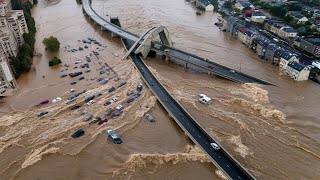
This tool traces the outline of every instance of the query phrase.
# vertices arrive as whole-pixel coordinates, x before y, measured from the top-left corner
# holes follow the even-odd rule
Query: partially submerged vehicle
[[[122,143],[122,139],[116,134],[114,130],[110,129],[108,129],[107,132],[108,138],[115,144],[121,144]]]
[[[71,136],[72,138],[76,138],[81,136],[85,134],[84,130],[81,128],[79,129],[72,134]]]
[[[53,98],[52,103],[56,103],[61,101],[63,99],[60,97],[58,97],[54,99]]]
[[[89,125],[94,124],[100,121],[102,119],[100,117],[96,117],[96,119],[90,122]]]
[[[82,120],[86,122],[91,120],[93,117],[93,115],[89,115],[87,116]]]
[[[145,119],[149,121],[150,122],[155,122],[155,119],[153,118],[154,117],[149,114],[146,114],[145,117]]]
[[[73,105],[75,106],[72,106],[68,109],[72,110],[75,110],[81,107],[80,105]]]
[[[142,83],[138,83],[137,88],[138,93],[139,92],[142,91],[143,87]]]
[[[41,101],[38,105],[43,105],[49,103],[49,100],[45,100]]]
[[[41,112],[41,113],[36,116],[38,117],[42,117],[48,114],[48,111],[45,111]]]
[[[199,101],[204,104],[209,105],[211,103],[211,99],[207,96],[204,94],[199,94]]]

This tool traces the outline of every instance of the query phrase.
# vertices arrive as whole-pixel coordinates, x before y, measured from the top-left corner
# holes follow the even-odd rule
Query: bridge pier
[[[153,27],[151,28],[142,35],[128,51],[124,57],[122,58],[126,59],[129,56],[131,52],[133,52],[136,54],[142,53],[140,54],[145,58],[147,57],[151,49],[152,45],[152,41],[159,37],[162,43],[168,46],[172,46],[172,42],[170,38],[168,30],[163,26],[159,26],[161,27]]]

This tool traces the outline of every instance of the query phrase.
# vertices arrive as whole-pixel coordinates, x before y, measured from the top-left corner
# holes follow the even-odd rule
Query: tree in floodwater
[[[56,57],[55,57],[50,61],[49,62],[49,66],[52,66],[57,65],[61,63],[62,63],[60,59]]]
[[[60,45],[60,43],[56,37],[51,36],[48,38],[44,38],[42,42],[45,45],[46,49],[47,50],[51,52],[55,52],[59,51]]]

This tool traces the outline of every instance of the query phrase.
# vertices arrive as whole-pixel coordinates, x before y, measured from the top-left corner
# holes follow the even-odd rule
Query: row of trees
[[[33,5],[28,1],[28,2],[22,4],[19,0],[12,0],[12,8],[15,10],[23,10],[25,17],[26,23],[29,30],[29,34],[23,34],[24,43],[19,47],[19,54],[15,57],[11,57],[11,63],[13,67],[13,71],[16,78],[17,78],[21,75],[20,74],[24,72],[28,72],[31,68],[32,62],[33,52],[35,40],[35,35],[36,31],[35,22],[32,16],[31,15],[31,9]],[[34,4],[38,4],[36,0],[33,0]]]

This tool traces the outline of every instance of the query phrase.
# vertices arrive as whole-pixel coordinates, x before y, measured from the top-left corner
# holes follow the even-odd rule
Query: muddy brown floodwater
[[[0,179],[161,179],[221,179],[221,172],[209,161],[208,157],[191,142],[160,105],[153,94],[145,85],[140,98],[130,104],[126,104],[128,91],[134,91],[138,82],[143,82],[130,60],[122,60],[124,50],[118,38],[110,38],[108,33],[102,32],[83,15],[81,7],[73,1],[65,0],[48,1],[42,0],[33,10],[37,28],[35,51],[44,55],[35,58],[32,70],[18,79],[20,90],[12,97],[6,98],[1,105],[0,130]],[[141,34],[153,26],[167,26],[175,47],[198,55],[272,83],[276,86],[259,86],[251,84],[238,84],[216,77],[194,72],[156,58],[149,58],[145,60],[151,70],[177,100],[193,115],[212,137],[216,139],[242,164],[258,179],[318,179],[320,175],[320,119],[318,86],[312,82],[295,82],[279,72],[277,68],[265,63],[236,39],[221,31],[214,24],[218,15],[214,13],[207,13],[201,16],[196,16],[193,6],[185,0],[148,0],[144,1],[132,0],[121,0],[113,1],[93,0],[93,8],[103,17],[118,16],[123,27],[137,34]],[[65,101],[71,94],[67,92],[72,87],[78,91],[89,90],[94,93],[104,92],[113,86],[117,86],[122,82],[128,83],[112,93],[104,94],[97,99],[92,106],[84,106],[77,110],[70,112],[69,107],[83,102],[83,98],[69,104],[61,102],[35,107],[42,100],[60,97]],[[90,125],[78,115],[85,110],[96,116],[100,116],[109,108],[102,105],[113,97],[117,97],[118,101],[110,106],[125,105],[124,112],[121,116],[101,125]],[[69,85],[70,77],[58,78],[61,74],[80,71],[72,68],[79,65],[74,64],[76,59],[85,60],[85,56],[93,50],[99,51],[100,56],[91,58],[90,66],[91,72],[82,75],[86,78],[74,85]],[[53,35],[61,41],[61,51],[57,54],[49,54],[45,52],[41,42],[43,38]],[[107,139],[106,132],[107,128],[113,128],[122,137],[124,144],[114,145]],[[48,67],[48,60],[56,55],[66,64],[70,65],[67,71],[65,66]],[[208,106],[199,103],[196,96],[202,92],[213,99],[213,103]],[[85,135],[75,140],[69,136],[80,127],[85,130]],[[102,43],[102,47],[92,44],[85,44],[79,41],[90,37]],[[152,114],[156,118],[156,123],[149,123],[142,116],[146,113]],[[109,70],[103,76],[98,73],[105,63],[111,67],[115,73]],[[107,84],[102,85],[94,80],[101,76],[110,79]],[[69,53],[66,49],[83,47],[88,45],[88,49]],[[49,111],[48,115],[42,118],[35,117],[42,111]]]

